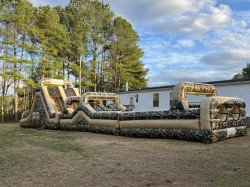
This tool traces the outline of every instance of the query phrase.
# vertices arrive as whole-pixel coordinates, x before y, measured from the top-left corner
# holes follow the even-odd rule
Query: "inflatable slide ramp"
[[[148,111],[141,112],[131,111],[122,105],[118,95],[113,93],[88,92],[80,96],[77,89],[68,81],[52,79],[41,80],[40,87],[36,92],[31,109],[23,114],[20,123],[20,127],[42,128],[64,130],[75,130],[126,136],[161,138],[174,138],[207,142],[213,142],[232,137],[243,136],[247,134],[245,103],[242,99],[238,98],[217,96],[216,88],[212,85],[199,83],[184,82],[176,85],[173,90],[170,110]],[[193,103],[188,101],[187,95],[204,95],[200,102]]]

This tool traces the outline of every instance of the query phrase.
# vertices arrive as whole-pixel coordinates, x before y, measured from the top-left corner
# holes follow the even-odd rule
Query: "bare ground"
[[[17,124],[0,124],[0,186],[250,186],[250,136],[229,139],[211,144],[207,144],[196,142],[166,139],[149,139],[133,138],[83,132],[56,131],[52,130],[21,129]]]

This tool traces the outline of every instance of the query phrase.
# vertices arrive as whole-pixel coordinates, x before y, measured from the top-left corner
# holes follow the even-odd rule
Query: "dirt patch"
[[[134,138],[82,132],[77,132],[46,130],[26,129],[19,128],[18,124],[0,124],[0,186],[112,186],[200,186],[235,185],[250,186],[250,136],[229,139],[212,144],[207,144],[196,142],[167,139],[150,139]]]

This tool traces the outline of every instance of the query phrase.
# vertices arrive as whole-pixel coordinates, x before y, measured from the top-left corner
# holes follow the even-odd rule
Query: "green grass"
[[[214,180],[213,180],[216,186],[240,186],[242,187],[249,186],[250,182],[250,173],[235,173],[237,174],[226,175],[222,175],[214,177]]]
[[[70,134],[62,131],[44,130],[18,128],[14,129],[0,129],[0,178],[10,178],[14,176],[18,176],[23,174],[30,170],[42,167],[44,165],[50,165],[54,163],[56,158],[65,157],[74,159],[79,158],[85,158],[89,155],[88,150],[85,146],[78,144],[74,141],[78,138],[74,134]]]
[[[76,138],[72,135],[65,134],[64,132],[59,131],[47,130],[25,129],[12,129],[10,130],[4,130],[0,131],[0,150],[4,150],[8,148],[22,145],[29,144],[33,146],[38,147],[49,150],[64,153],[76,153],[82,155],[86,154],[86,148],[83,147],[73,143]]]
[[[127,180],[134,180],[135,175],[140,181],[147,180],[148,175],[147,171],[152,171],[152,181],[159,180],[158,171],[161,177],[166,177],[164,173],[173,175],[173,181],[179,182],[184,179],[187,172],[193,175],[193,181],[200,180],[200,185],[204,183],[208,186],[249,186],[250,182],[249,163],[249,136],[220,142],[213,144],[205,144],[198,142],[192,142],[169,139],[164,140],[125,138],[113,138],[105,135],[101,136],[88,133],[53,130],[39,130],[35,129],[21,128],[17,125],[10,128],[4,127],[0,129],[0,186],[6,186],[17,185],[21,182],[31,182],[31,184],[38,184],[42,181],[48,182],[49,185],[56,185],[53,180],[59,181],[63,180],[67,184],[73,184],[76,180],[78,185],[86,184],[87,186],[92,184],[89,179],[96,173],[105,179],[110,180],[110,176],[114,176],[114,184],[120,180],[122,185]],[[163,154],[166,154],[170,160],[163,159]],[[200,167],[192,168],[193,164]],[[131,163],[134,163],[136,167],[132,167]],[[191,182],[187,181],[189,185],[192,186]],[[106,185],[105,180],[102,180]]]

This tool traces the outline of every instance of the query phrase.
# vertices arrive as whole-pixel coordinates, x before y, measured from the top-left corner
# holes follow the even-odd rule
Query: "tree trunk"
[[[66,70],[65,59],[63,62],[63,73],[62,71],[63,75],[63,79],[65,79],[65,68]]]
[[[5,113],[4,110],[5,96],[6,85],[6,81],[3,77],[2,79],[3,83],[2,84],[2,96],[1,111],[1,120],[2,124],[4,121],[4,117]],[[3,73],[5,73],[5,66],[3,62]]]
[[[16,78],[17,70],[17,62],[15,61],[14,64],[14,71],[15,75],[14,80],[14,109],[15,121],[18,121],[18,79]],[[14,46],[14,61],[15,59],[16,60],[17,52],[16,46]]]
[[[14,107],[15,121],[18,121],[18,82],[16,78],[14,78]]]
[[[5,96],[6,82],[6,80],[2,80],[5,82],[3,82],[2,91],[2,97],[1,112],[1,121],[3,124],[4,120],[5,110],[4,110]]]
[[[2,101],[1,108],[1,122],[4,123],[4,105]]]

